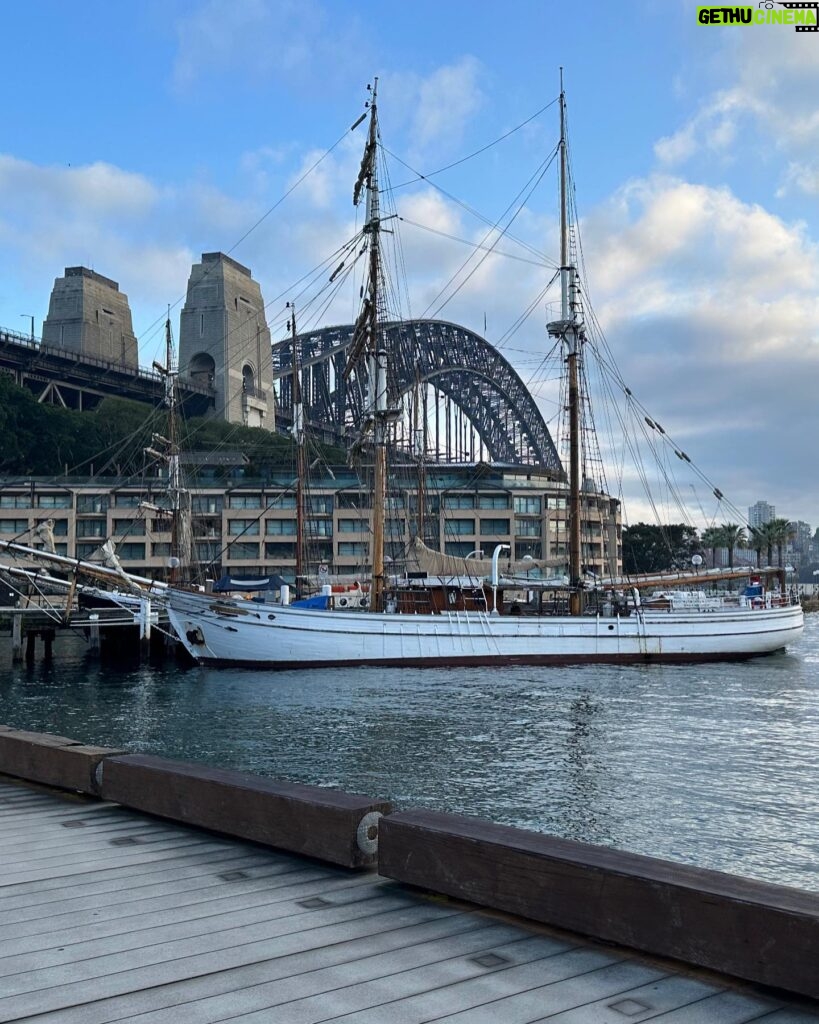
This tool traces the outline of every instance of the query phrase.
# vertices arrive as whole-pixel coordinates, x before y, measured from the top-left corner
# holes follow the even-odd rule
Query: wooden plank
[[[378,818],[392,809],[388,802],[320,787],[273,781],[244,773],[141,755],[107,758],[103,766],[101,788],[103,798],[160,816],[233,835],[352,868],[368,867],[376,861]]]
[[[682,961],[810,997],[819,999],[819,895],[719,873],[493,824],[476,819],[424,811],[408,811],[389,816],[382,824],[379,870],[388,877],[603,940]]]
[[[62,737],[16,730],[0,731],[0,771],[15,776],[47,785],[85,793],[99,794],[99,787],[96,775],[97,769],[104,757],[121,752],[110,748],[84,745],[75,740]]]

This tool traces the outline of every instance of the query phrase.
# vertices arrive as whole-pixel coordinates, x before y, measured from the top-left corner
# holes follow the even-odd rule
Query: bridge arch
[[[494,347],[474,332],[453,323],[434,319],[384,324],[385,341],[390,354],[391,383],[396,396],[407,396],[419,382],[432,387],[466,415],[492,461],[523,465],[538,465],[559,475],[564,474],[554,442],[532,396],[513,367]],[[339,436],[352,430],[361,420],[365,398],[354,376],[348,382],[342,377],[353,329],[352,324],[325,328],[297,336],[298,359],[302,370],[302,396],[307,421],[327,432],[328,427]],[[280,415],[287,421],[292,415],[292,342],[284,341],[273,345],[273,376],[278,382]]]

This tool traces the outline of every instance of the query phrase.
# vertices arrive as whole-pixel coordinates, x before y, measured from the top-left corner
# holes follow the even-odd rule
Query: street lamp
[[[35,337],[34,328],[34,324],[35,316],[28,314],[20,314],[20,316],[31,321],[30,336],[31,341],[34,341]]]

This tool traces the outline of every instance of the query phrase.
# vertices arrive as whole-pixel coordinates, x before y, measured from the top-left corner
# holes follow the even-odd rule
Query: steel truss
[[[392,397],[404,398],[420,383],[431,387],[460,410],[480,438],[492,461],[520,465],[538,465],[562,477],[563,469],[554,443],[532,396],[515,370],[486,340],[462,326],[439,320],[418,320],[384,325],[384,343],[389,353]],[[354,375],[346,382],[343,373],[353,329],[352,325],[329,327],[297,336],[305,419],[328,440],[351,436],[360,422],[363,409],[363,390]],[[278,414],[284,424],[292,417],[292,341],[273,344],[273,373],[279,395]]]

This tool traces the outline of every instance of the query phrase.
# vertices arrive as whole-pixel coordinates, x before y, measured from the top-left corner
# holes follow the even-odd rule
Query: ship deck
[[[0,1021],[31,1020],[84,1024],[126,1020],[146,1024],[233,1021],[285,1024],[340,1020],[360,1022],[552,1022],[580,1024],[651,1020],[671,1024],[724,1024],[755,1021],[777,1024],[819,1022],[819,1011],[731,981],[440,898],[431,898],[371,873],[359,874],[136,813],[110,803],[56,794],[0,776]]]

